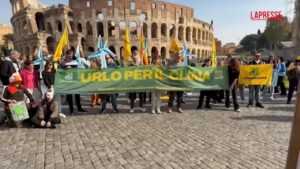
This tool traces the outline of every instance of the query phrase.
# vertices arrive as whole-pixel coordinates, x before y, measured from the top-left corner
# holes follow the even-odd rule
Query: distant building
[[[216,49],[217,55],[223,54],[222,53],[222,41],[221,41],[216,38],[215,37]]]
[[[5,42],[3,38],[5,36],[3,35],[9,34],[13,34],[13,28],[9,26],[2,24],[0,24],[0,46],[3,46],[9,49],[12,49],[13,47],[13,42],[11,41]]]
[[[103,39],[108,40],[108,46],[118,57],[122,57],[123,51],[123,46],[124,28],[129,26],[132,50],[138,50],[140,46],[140,34],[143,30],[144,35],[147,39],[148,51],[148,56],[159,55],[163,58],[169,58],[169,47],[171,38],[174,36],[178,39],[181,45],[186,42],[192,54],[199,58],[211,56],[212,50],[213,33],[214,29],[212,23],[208,23],[200,20],[195,17],[193,8],[178,4],[154,0],[136,0],[132,1],[122,0],[69,0],[69,6],[59,4],[54,6],[45,6],[40,4],[38,0],[10,0],[13,14],[11,21],[14,31],[15,48],[26,55],[32,54],[40,43],[46,52],[47,51],[51,54],[54,52],[65,27],[67,27],[69,34],[69,44],[70,48],[75,49],[78,43],[82,45],[85,55],[97,50],[97,40],[99,35],[102,35]]]
[[[225,44],[222,48],[222,53],[225,54],[235,54],[236,53],[237,45],[236,47],[235,43],[229,43]]]

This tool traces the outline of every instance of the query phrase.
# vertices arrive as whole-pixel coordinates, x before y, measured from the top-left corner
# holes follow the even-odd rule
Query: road
[[[67,117],[57,129],[34,129],[30,128],[18,129],[0,128],[0,169],[7,169],[45,169],[105,169],[173,169],[199,169],[254,168],[269,169],[284,168],[286,159],[293,115],[294,105],[285,105],[285,99],[278,96],[276,101],[265,100],[266,109],[248,108],[243,103],[240,113],[225,109],[223,104],[212,105],[213,110],[195,110],[198,98],[194,96],[184,96],[188,104],[184,105],[185,113],[181,114],[177,113],[156,115],[141,112],[129,113],[127,100],[123,97],[119,99],[120,114],[111,114],[109,110],[106,114],[99,114],[100,108],[87,108],[90,113],[69,115],[67,112]],[[83,104],[88,105],[88,98],[84,97]],[[150,107],[149,103],[146,109],[150,112]],[[63,109],[65,113],[68,109]]]

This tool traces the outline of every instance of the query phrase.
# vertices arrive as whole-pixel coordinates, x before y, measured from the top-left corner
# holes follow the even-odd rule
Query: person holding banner
[[[66,64],[75,60],[75,59],[73,50],[69,49],[68,51],[67,49],[66,55],[64,59],[61,63],[61,65],[60,65],[62,69],[76,68],[78,66],[69,66]],[[73,114],[74,110],[73,103],[73,95],[67,95],[66,98],[67,102],[69,106],[70,113]],[[77,106],[78,112],[87,112],[82,108],[80,99],[80,95],[76,94],[75,97],[76,104]]]
[[[101,95],[102,104],[102,108],[100,112],[101,114],[105,112],[106,110],[106,105],[108,97],[109,96],[111,100],[112,106],[115,113],[119,113],[119,111],[117,107],[117,102],[116,97],[117,99],[116,93],[111,93],[113,94],[105,94]],[[106,57],[107,67],[110,68],[116,68],[116,65],[113,59],[108,55],[104,56]]]
[[[249,90],[250,88],[249,95],[249,102],[247,106],[247,107],[251,107],[253,106],[253,102],[255,98],[256,103],[256,107],[263,108],[265,107],[261,104],[260,99],[259,93],[260,91],[261,86],[259,85],[249,85]],[[251,65],[257,65],[264,64],[264,63],[261,59],[261,55],[260,53],[256,53],[255,55],[255,59],[248,64]]]
[[[229,86],[229,90],[226,90],[226,100],[225,104],[226,108],[229,108],[230,106],[230,92],[232,93],[232,97],[234,106],[234,111],[239,112],[240,112],[239,107],[239,105],[237,101],[236,88],[237,90],[237,84],[239,76],[239,71],[240,73],[239,66],[239,62],[236,58],[232,58],[229,62],[228,69]]]
[[[136,98],[137,98],[137,94],[139,97],[139,106],[141,110],[141,111],[145,112],[146,110],[143,105],[143,103],[144,93],[142,92],[137,93],[135,92],[131,92],[130,94],[129,92],[130,104],[130,113],[133,113],[135,109],[134,107]],[[133,52],[133,62],[128,66],[140,66],[142,64],[140,60],[139,52],[137,50]]]
[[[212,98],[212,91],[200,91],[199,99],[199,103],[198,104],[197,109],[202,109],[204,98],[206,95],[206,106],[204,106],[208,109],[211,109],[210,102],[211,96]],[[207,59],[202,67],[211,67],[212,65],[212,61],[209,59]]]
[[[156,114],[161,114],[161,92],[159,91],[152,91],[151,94],[152,109],[151,113],[153,114],[158,113]],[[154,57],[152,60],[152,64],[153,66],[157,66],[159,65],[158,58],[159,57]]]
[[[294,65],[295,67],[288,71],[287,74],[289,82],[289,88],[288,95],[287,104],[291,104],[291,101],[294,91],[297,91],[298,83],[300,79],[300,57],[299,57],[295,59]]]
[[[25,88],[21,86],[22,80],[19,74],[18,73],[14,73],[9,79],[10,84],[4,88],[1,99],[1,101],[3,101],[5,105],[4,106],[5,113],[7,117],[7,126],[12,127],[22,127],[22,120],[20,121],[16,121],[13,117],[12,110],[11,112],[11,107],[15,104],[19,102],[24,102],[25,104],[25,95],[29,98],[32,109],[37,107],[37,105],[34,100],[34,99],[30,93]],[[23,114],[24,113],[24,109],[20,111],[22,112],[17,112]],[[25,105],[25,109],[27,109],[26,107]],[[27,115],[28,117],[28,113],[27,111]]]
[[[181,107],[182,103],[183,96],[184,92],[182,91],[170,91],[169,94],[168,108],[167,113],[172,113],[173,111],[172,112],[175,96],[175,95],[177,96],[176,100],[177,104],[177,112],[180,113],[184,113],[184,112]],[[168,63],[168,67],[181,67],[185,66],[184,62],[182,62],[180,57],[179,53],[175,53],[173,56],[173,60]]]

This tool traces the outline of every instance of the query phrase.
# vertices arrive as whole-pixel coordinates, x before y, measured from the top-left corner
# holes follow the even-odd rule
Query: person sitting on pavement
[[[45,128],[43,127],[50,128],[56,128],[56,124],[58,124],[61,122],[59,114],[58,103],[55,99],[54,96],[53,90],[49,89],[47,92],[44,100],[42,100],[41,105],[40,105],[36,114],[32,119],[32,122],[35,126]]]
[[[18,73],[14,73],[9,79],[10,84],[4,88],[1,99],[1,101],[3,101],[5,105],[4,106],[5,113],[7,117],[7,126],[12,127],[22,127],[23,123],[23,121],[15,121],[13,118],[10,106],[10,104],[19,102],[24,101],[25,101],[25,95],[29,98],[31,106],[27,106],[31,108],[36,108],[37,106],[32,95],[23,87],[21,85],[22,80],[19,74]]]

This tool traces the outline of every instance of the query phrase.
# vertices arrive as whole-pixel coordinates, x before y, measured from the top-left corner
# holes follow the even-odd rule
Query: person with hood
[[[53,89],[52,91],[51,89],[46,92],[44,101],[43,99],[41,103],[41,104],[38,108],[37,114],[32,118],[32,122],[35,126],[39,127],[52,128],[56,128],[56,124],[59,124],[61,121],[59,114],[59,108],[58,103],[55,99]]]

